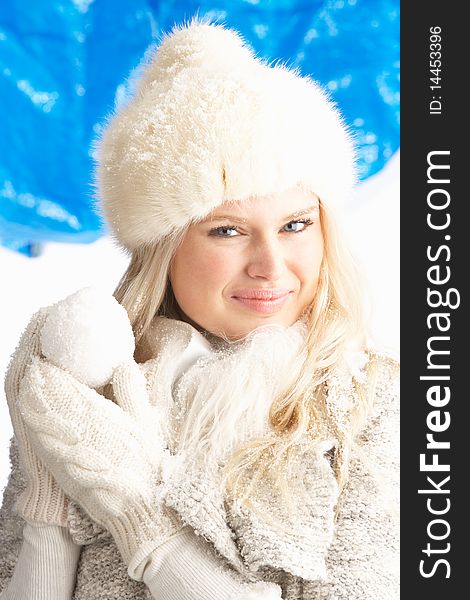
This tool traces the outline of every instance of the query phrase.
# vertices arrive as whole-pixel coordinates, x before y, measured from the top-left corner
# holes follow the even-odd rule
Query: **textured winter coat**
[[[300,512],[295,514],[295,522],[281,533],[276,524],[287,521],[287,516],[273,500],[275,495],[267,482],[259,482],[256,497],[261,513],[247,508],[218,491],[218,472],[194,468],[177,471],[167,481],[166,503],[178,512],[182,519],[213,544],[223,560],[241,572],[278,583],[282,587],[284,600],[398,600],[398,574],[399,527],[398,522],[398,461],[399,439],[397,363],[388,357],[370,354],[369,359],[378,362],[375,402],[358,439],[358,449],[353,446],[349,458],[349,478],[340,499],[338,519],[333,518],[338,498],[338,488],[331,464],[332,457],[337,448],[337,440],[331,437],[331,443],[313,446],[306,435],[296,446],[297,482],[306,494]],[[152,598],[143,584],[130,580],[111,536],[92,521],[72,502],[69,509],[68,526],[75,542],[82,546],[73,600],[146,599]],[[18,463],[17,450],[13,440],[11,450],[12,469],[0,514],[0,591],[5,587],[12,574],[21,544],[23,521],[14,513],[13,504],[24,485]],[[346,427],[348,416],[358,401],[356,382],[364,375],[357,366],[341,366],[331,373],[327,383],[327,405],[338,425]],[[159,349],[151,344],[143,352],[148,356]],[[263,518],[263,509],[271,515],[271,519]]]

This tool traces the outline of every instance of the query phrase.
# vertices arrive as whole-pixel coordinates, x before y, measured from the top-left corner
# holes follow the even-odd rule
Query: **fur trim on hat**
[[[102,211],[115,237],[129,250],[154,242],[205,216],[224,202],[283,191],[297,185],[314,192],[327,204],[342,204],[349,194],[355,179],[354,151],[350,135],[336,107],[322,88],[310,78],[279,64],[271,66],[263,59],[257,58],[238,33],[217,24],[194,19],[189,24],[176,28],[164,38],[149,64],[144,68],[133,99],[110,120],[98,145],[97,186]]]

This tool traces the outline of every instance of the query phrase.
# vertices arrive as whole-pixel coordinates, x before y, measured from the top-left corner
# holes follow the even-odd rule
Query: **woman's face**
[[[187,319],[206,331],[235,340],[245,336],[258,327],[267,324],[292,325],[312,302],[317,288],[323,253],[323,240],[318,197],[296,188],[284,192],[237,202],[227,202],[216,209],[202,221],[190,226],[172,261],[170,278],[176,301]]]

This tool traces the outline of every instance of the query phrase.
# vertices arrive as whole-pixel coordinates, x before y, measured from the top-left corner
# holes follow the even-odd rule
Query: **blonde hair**
[[[172,235],[163,238],[153,245],[144,245],[138,248],[132,253],[129,264],[114,293],[114,297],[125,307],[128,313],[135,337],[137,349],[141,340],[148,331],[155,316],[160,315],[178,319],[180,316],[169,279],[169,272],[172,259],[187,230],[182,229]]]
[[[366,350],[364,303],[359,275],[353,259],[345,244],[335,215],[320,202],[320,215],[324,240],[324,253],[316,294],[306,317],[308,325],[306,358],[298,358],[304,362],[299,369],[300,375],[288,391],[278,398],[273,398],[269,414],[270,424],[277,435],[253,440],[236,451],[224,466],[222,481],[227,490],[246,503],[260,477],[269,477],[289,502],[289,457],[296,443],[306,434],[313,440],[321,440],[333,430],[339,443],[331,462],[341,490],[347,480],[347,462],[348,450],[366,418],[373,396],[373,386],[369,385],[370,377],[367,385],[357,386],[359,402],[349,424],[349,432],[339,428],[326,404],[326,383],[332,370],[350,350]],[[150,246],[144,246],[133,252],[129,265],[114,294],[117,300],[127,309],[136,337],[137,347],[148,331],[154,317],[159,314],[171,318],[182,318],[172,291],[169,276],[171,261],[187,230],[182,230]]]

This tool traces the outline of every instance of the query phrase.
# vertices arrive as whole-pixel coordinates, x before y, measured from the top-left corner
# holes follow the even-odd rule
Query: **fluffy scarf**
[[[177,379],[173,388],[173,405],[170,421],[180,429],[174,449],[180,456],[192,457],[198,461],[223,463],[239,446],[261,436],[271,435],[268,417],[272,402],[289,388],[297,378],[306,354],[305,344],[306,326],[300,321],[291,327],[269,326],[258,329],[240,342],[225,342],[213,339],[211,351],[199,358]]]

